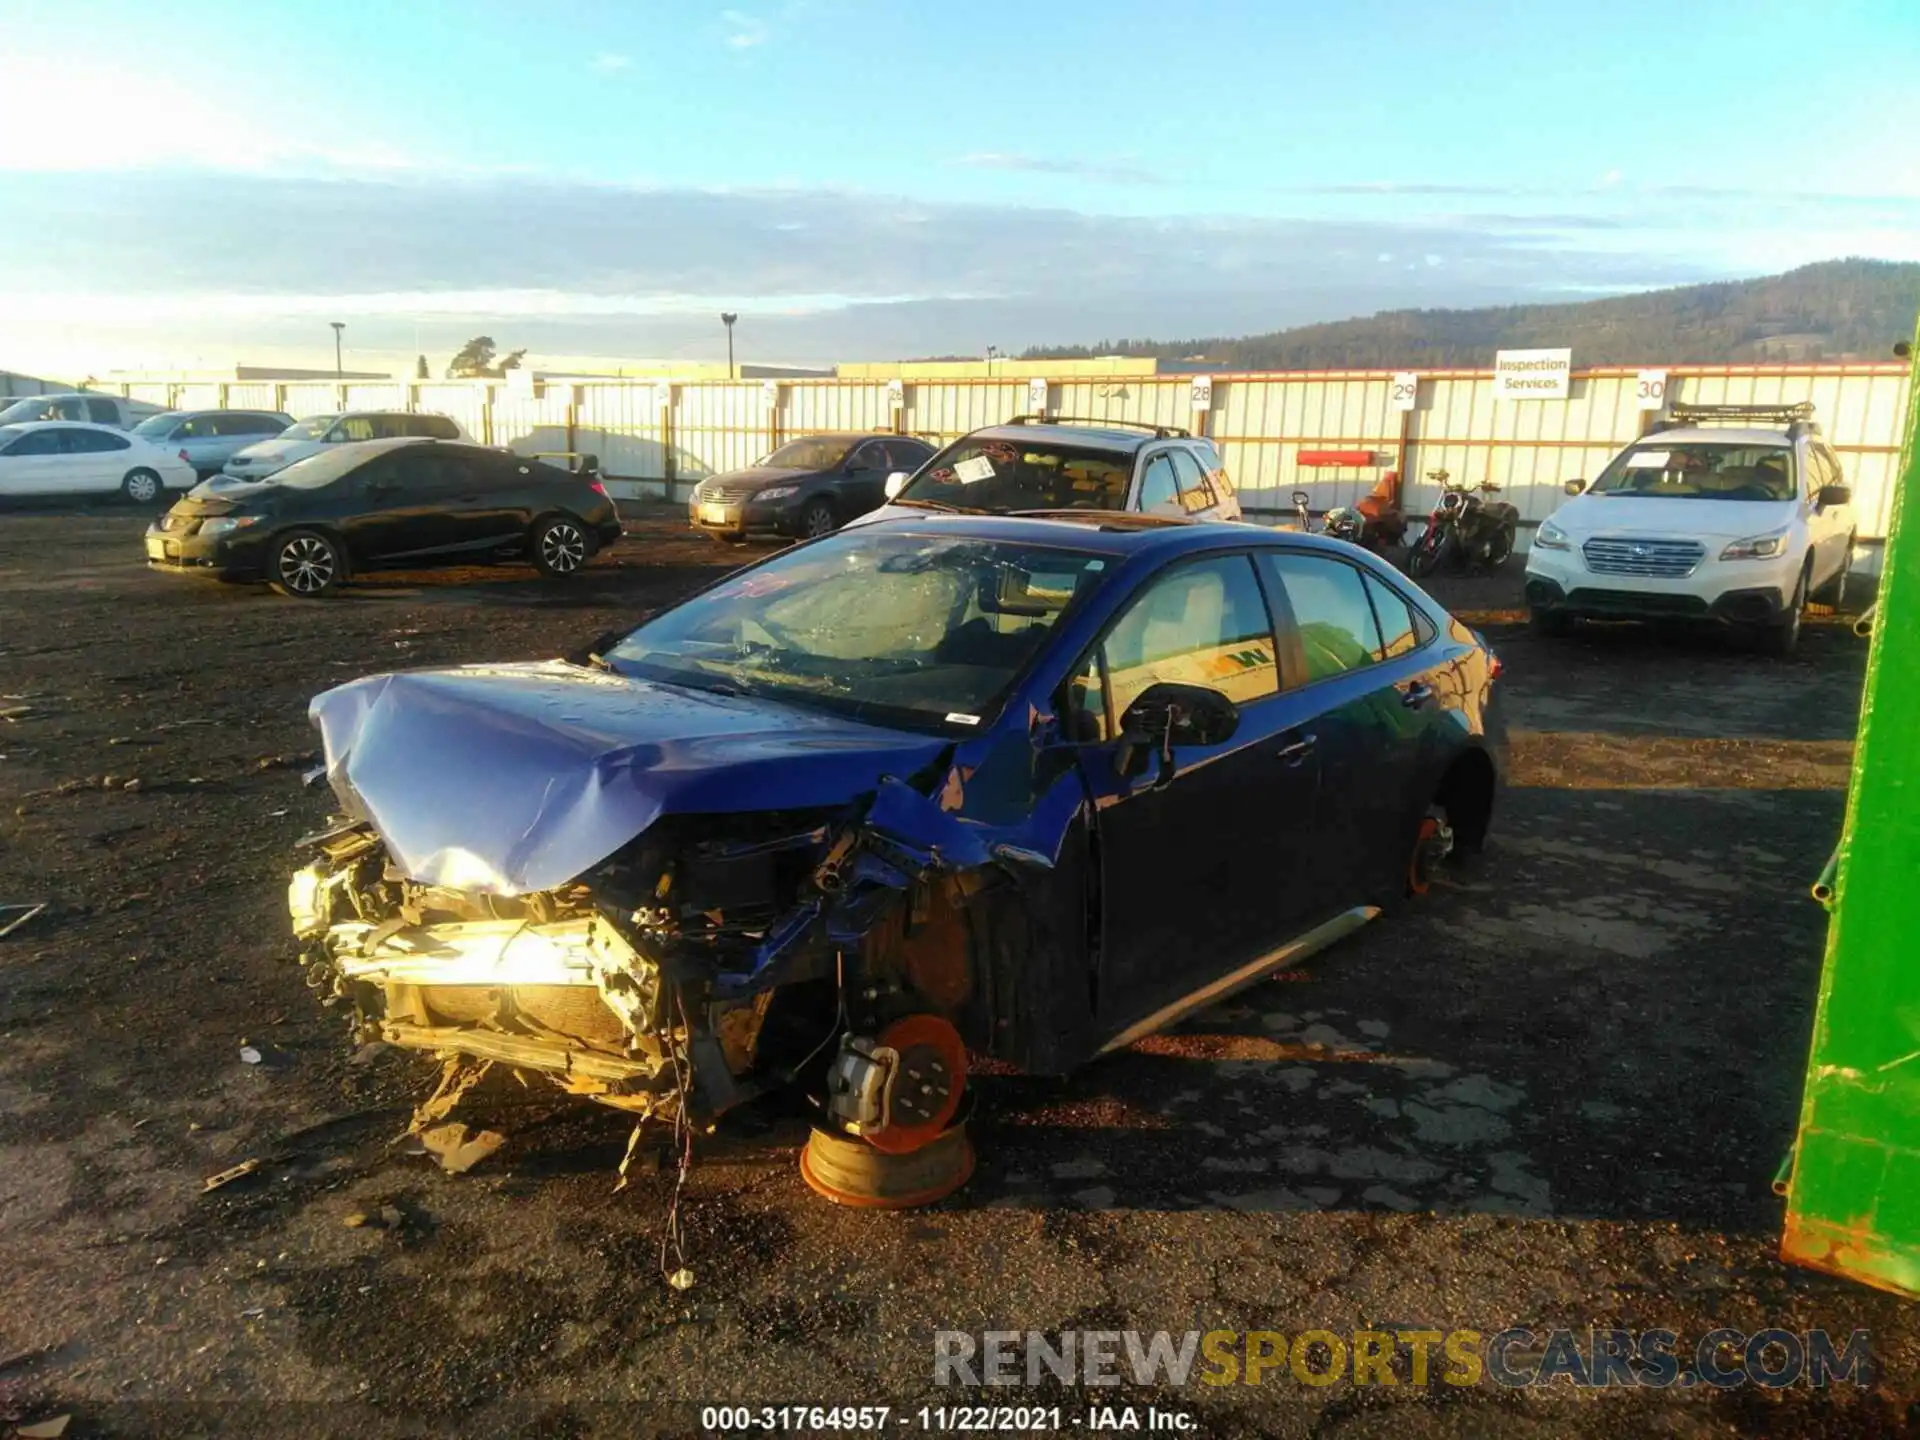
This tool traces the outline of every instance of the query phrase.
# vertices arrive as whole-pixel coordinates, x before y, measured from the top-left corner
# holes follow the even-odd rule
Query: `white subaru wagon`
[[[1850,490],[1807,405],[1676,405],[1661,426],[1618,454],[1592,483],[1568,482],[1571,498],[1539,526],[1528,554],[1525,591],[1535,630],[1565,635],[1578,619],[1702,619],[1745,632],[1770,654],[1786,655],[1797,645],[1803,611],[1810,597],[1842,604],[1857,529]]]

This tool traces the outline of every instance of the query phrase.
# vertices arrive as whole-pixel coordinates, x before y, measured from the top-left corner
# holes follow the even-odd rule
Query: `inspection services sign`
[[[1494,397],[1495,401],[1551,399],[1564,400],[1570,397],[1571,348],[1553,349],[1501,350],[1496,353],[1494,372]]]

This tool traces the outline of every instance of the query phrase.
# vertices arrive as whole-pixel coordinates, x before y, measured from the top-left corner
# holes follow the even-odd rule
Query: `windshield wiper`
[[[896,497],[890,504],[900,505],[954,513],[962,513],[962,507],[949,504],[944,502],[922,499],[912,499]]]

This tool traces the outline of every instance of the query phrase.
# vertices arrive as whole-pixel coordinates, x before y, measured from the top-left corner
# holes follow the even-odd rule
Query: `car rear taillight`
[[[178,453],[178,457],[181,461],[191,463],[188,452],[183,448]]]
[[[604,483],[598,479],[590,482],[590,489],[604,498],[611,498]]]
[[[1489,679],[1499,679],[1505,669],[1503,663],[1497,654],[1489,651]]]

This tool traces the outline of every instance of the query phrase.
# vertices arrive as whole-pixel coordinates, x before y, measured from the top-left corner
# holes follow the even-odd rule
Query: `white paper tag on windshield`
[[[974,483],[992,478],[995,472],[991,460],[984,456],[974,456],[960,462],[954,466],[954,474],[964,484]]]
[[[1644,468],[1665,469],[1670,459],[1671,451],[1635,451],[1628,455],[1625,462],[1626,468],[1635,469]]]

